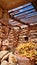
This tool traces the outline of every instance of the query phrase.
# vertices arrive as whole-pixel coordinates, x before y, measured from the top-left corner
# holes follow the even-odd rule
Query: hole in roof
[[[24,20],[27,19],[33,16],[37,16],[37,13],[33,5],[31,5],[33,4],[29,2],[29,3],[23,5],[16,8],[12,9],[8,11],[12,17],[13,16],[15,17],[13,18],[19,19],[20,19],[20,20],[24,18]],[[35,19],[36,21],[36,18]],[[24,22],[25,22],[26,21],[24,21]]]

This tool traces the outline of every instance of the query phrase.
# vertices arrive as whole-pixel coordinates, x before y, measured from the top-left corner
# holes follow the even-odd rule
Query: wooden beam
[[[20,13],[22,14],[20,15],[15,17],[15,16],[13,17],[20,19],[25,18],[28,14],[35,13],[35,11],[31,11],[33,12],[29,12],[25,14]]]

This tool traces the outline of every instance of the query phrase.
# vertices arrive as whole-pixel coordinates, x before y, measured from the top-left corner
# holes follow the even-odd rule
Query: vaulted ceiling
[[[23,4],[25,4],[29,2],[32,2],[36,7],[35,3],[37,0],[0,0],[0,6],[5,9],[9,9],[17,7]]]

